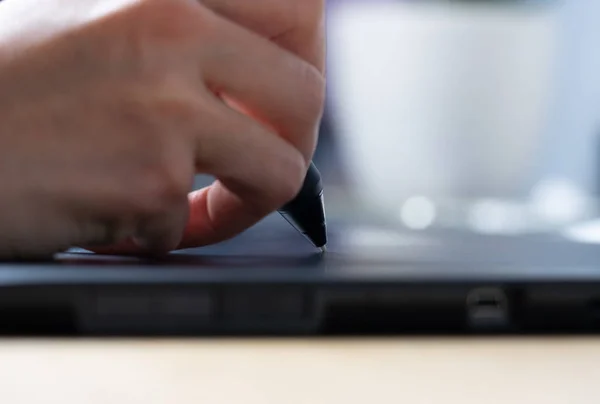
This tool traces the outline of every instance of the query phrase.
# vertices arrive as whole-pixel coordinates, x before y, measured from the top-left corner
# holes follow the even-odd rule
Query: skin
[[[299,190],[314,150],[324,102],[324,0],[44,0],[5,0],[0,3],[0,179],[0,258],[47,256],[73,246],[83,246],[103,253],[163,253],[176,249],[211,244],[235,236],[293,198]],[[213,185],[190,194],[195,173],[211,174],[218,179]]]

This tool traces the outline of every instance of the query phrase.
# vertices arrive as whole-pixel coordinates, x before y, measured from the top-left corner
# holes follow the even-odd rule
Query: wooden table
[[[29,340],[0,340],[0,404],[36,403],[87,404],[140,403],[146,404],[225,403],[247,404],[262,403],[292,404],[345,403],[462,403],[492,404],[499,403],[600,403],[600,339],[449,339],[325,340],[108,340],[73,341]]]

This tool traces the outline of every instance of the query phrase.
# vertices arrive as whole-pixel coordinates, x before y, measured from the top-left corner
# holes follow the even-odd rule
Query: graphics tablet
[[[52,262],[4,263],[0,266],[0,334],[59,335],[316,335],[438,333],[478,334],[483,333],[594,332],[600,329],[600,256],[598,245],[573,242],[558,236],[486,236],[457,232],[405,232],[394,229],[334,222],[330,224],[328,252],[323,255],[297,233],[278,215],[273,215],[238,237],[214,246],[177,252],[161,260],[106,256],[76,251],[59,255]]]

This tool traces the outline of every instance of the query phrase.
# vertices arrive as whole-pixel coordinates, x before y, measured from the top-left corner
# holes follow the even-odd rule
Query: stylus
[[[295,198],[280,209],[279,212],[286,220],[309,240],[314,245],[324,251],[327,240],[327,233],[323,194],[323,187],[320,174],[315,165],[311,162],[301,189]]]

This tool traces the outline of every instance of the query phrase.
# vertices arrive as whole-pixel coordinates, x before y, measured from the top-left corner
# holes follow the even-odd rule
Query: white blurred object
[[[552,178],[542,181],[534,187],[531,193],[531,202],[530,202],[532,213],[544,222],[551,225],[563,225],[572,223],[583,218],[588,210],[587,206],[589,198],[571,181],[559,178]]]
[[[475,202],[470,208],[467,221],[471,229],[477,232],[485,234],[493,234],[512,235],[521,233],[528,230],[528,223],[526,211],[522,205],[518,203],[508,201],[489,199],[486,199]]]
[[[558,79],[558,92],[548,128],[546,152],[542,176],[551,175],[565,177],[572,181],[588,194],[600,192],[597,187],[600,164],[599,144],[600,138],[600,47],[598,43],[600,36],[600,0],[575,0],[561,2],[560,35],[561,54]]]
[[[434,223],[436,216],[436,208],[434,203],[428,198],[420,196],[416,196],[408,199],[402,206],[400,213],[400,219],[405,226],[414,230],[423,230],[429,228]]]
[[[330,11],[328,40],[332,111],[339,129],[342,154],[359,196],[368,205],[382,212],[393,213],[413,195],[428,195],[434,202],[441,199],[496,197],[508,198],[520,192],[532,166],[546,122],[551,99],[555,60],[557,7],[528,5],[518,1],[492,5],[431,2],[373,4],[367,1],[340,5]]]
[[[566,229],[563,233],[565,237],[573,241],[590,244],[600,244],[600,219],[596,220],[587,222],[574,225]]]
[[[422,245],[433,245],[438,243],[430,237],[421,237],[416,234],[411,234],[401,233],[397,231],[383,229],[379,227],[375,228],[367,227],[354,227],[340,235],[343,240],[343,245],[354,247],[360,255],[363,251],[360,249],[367,248],[372,248],[385,249],[389,247],[401,247]],[[390,250],[395,254],[396,250]]]

